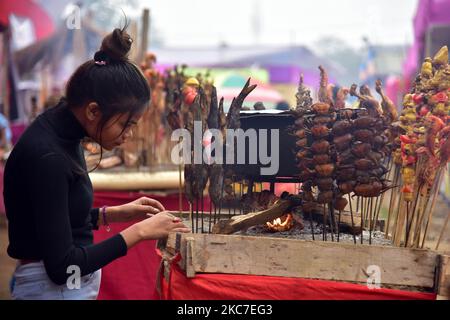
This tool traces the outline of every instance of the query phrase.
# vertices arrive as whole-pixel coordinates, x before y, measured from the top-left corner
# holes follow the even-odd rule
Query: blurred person
[[[140,69],[126,58],[133,42],[124,29],[116,29],[103,39],[100,50],[96,52],[94,58],[79,66],[67,83],[66,95],[58,104],[39,115],[23,134],[13,150],[5,166],[4,192],[9,238],[8,254],[18,262],[11,283],[11,294],[14,299],[96,299],[99,291],[102,267],[127,254],[128,249],[145,240],[166,238],[170,232],[189,232],[180,219],[171,215],[159,201],[144,197],[123,205],[98,208],[93,208],[93,191],[80,141],[87,136],[107,150],[111,150],[131,137],[136,125],[149,104],[151,93],[146,80]],[[101,242],[93,244],[93,230],[104,224],[108,231],[109,222],[128,221],[136,221],[133,225]],[[79,287],[73,287],[78,281]]]
[[[349,92],[349,88],[345,87],[340,87],[342,86],[330,84],[329,86],[330,94],[331,98],[332,96],[332,101],[334,102],[334,106],[336,109],[340,109],[345,108],[346,104],[346,100],[348,96]]]
[[[56,106],[62,97],[62,95],[61,91],[58,87],[54,87],[53,86],[51,95],[48,97],[47,98],[44,103],[43,108],[44,111],[52,107]]]
[[[37,117],[39,113],[39,108],[37,102],[37,97],[35,96],[34,95],[31,99],[31,110],[30,114],[29,123],[33,122]]]
[[[256,110],[266,110],[266,108],[263,103],[263,102],[258,101],[258,102],[255,103],[253,107],[255,111]]]
[[[0,114],[0,160],[3,160],[2,161],[6,159],[11,149],[12,145],[12,132],[10,126],[9,120],[1,113]]]
[[[282,101],[278,103],[277,104],[275,108],[277,110],[284,110],[282,111],[290,110],[289,104],[285,101]]]

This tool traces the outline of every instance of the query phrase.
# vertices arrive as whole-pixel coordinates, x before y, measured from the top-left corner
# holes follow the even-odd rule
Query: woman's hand
[[[166,238],[170,232],[180,232],[187,233],[191,231],[181,221],[181,219],[174,216],[167,211],[163,211],[135,224],[124,230],[120,233],[124,239],[128,249],[132,247],[139,242],[143,240],[152,240]]]
[[[182,222],[180,218],[174,216],[167,211],[163,211],[148,218],[136,224],[139,228],[141,237],[145,240],[166,238],[170,232],[190,232],[190,229],[185,226]]]
[[[123,222],[135,220],[142,220],[148,218],[148,214],[152,215],[160,212],[165,211],[164,206],[157,200],[146,197],[141,197],[141,198],[126,204],[118,206],[108,207],[106,209],[106,213],[108,221],[115,222]]]

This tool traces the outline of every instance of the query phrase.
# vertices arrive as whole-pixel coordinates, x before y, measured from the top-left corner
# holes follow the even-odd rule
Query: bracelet
[[[108,221],[107,223],[106,214],[106,210],[107,206],[103,206],[101,209],[101,212],[103,220],[103,224],[105,225],[107,233],[108,232],[110,232],[110,229],[111,231]]]

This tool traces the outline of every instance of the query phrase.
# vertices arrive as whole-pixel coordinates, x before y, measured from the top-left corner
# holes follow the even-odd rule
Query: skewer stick
[[[189,209],[190,215],[191,225],[192,233],[194,233],[194,219],[193,210],[193,206],[192,202],[189,202]]]
[[[418,216],[416,213],[417,205],[419,201],[419,197],[421,192],[422,187],[423,189],[423,184],[420,184],[418,187],[417,191],[416,189],[416,195],[413,206],[413,209],[411,213],[411,221],[409,226],[408,237],[409,241],[413,240],[413,236],[412,238],[415,229],[417,229],[419,217]],[[423,197],[420,197],[420,201],[421,199]],[[407,246],[409,245],[407,242]]]
[[[334,217],[332,205],[331,203],[328,203],[329,212],[329,216],[330,228],[332,242],[334,242],[334,232],[333,223]]]
[[[210,205],[209,216],[208,233],[211,233],[211,227],[212,217],[212,213],[213,209],[212,211],[213,204],[210,199]],[[214,212],[216,208],[215,209],[215,204],[214,207]]]
[[[419,232],[416,241],[416,247],[419,248],[421,247],[421,244],[420,244],[422,236],[422,229],[424,229],[424,226],[426,214],[427,211],[426,210],[428,207],[430,201],[432,188],[428,188],[430,189],[427,189],[426,199],[420,209],[421,215],[421,219]]]
[[[405,241],[404,246],[406,247],[408,246],[409,236],[409,231],[411,227],[411,214],[410,210],[412,205],[412,203],[408,201],[406,204],[406,220],[405,237]]]
[[[377,202],[379,197],[380,199],[379,203],[378,208],[378,210],[375,204],[375,213],[374,211],[375,219],[375,223],[374,228],[376,229],[379,217],[380,212],[381,210],[382,204],[384,200],[384,194],[386,193],[382,193],[380,197],[379,195],[377,198]]]
[[[376,217],[378,213],[378,208],[380,207],[381,209],[381,205],[382,199],[381,197],[383,194],[380,196],[375,197],[374,204],[373,218],[375,219],[375,217]]]
[[[357,196],[356,205],[356,212],[359,212],[359,206],[360,196]]]
[[[418,187],[414,203],[413,204],[412,216],[411,221],[408,238],[410,242],[406,245],[411,246],[414,244],[415,235],[417,232],[420,225],[419,226],[420,210],[420,205],[422,202],[422,195],[421,195],[424,185],[422,182]]]
[[[242,200],[243,193],[244,181],[241,181],[240,186],[240,193],[239,191],[240,196],[239,201],[243,201]],[[239,208],[239,214],[241,215],[243,214],[242,209],[242,205],[240,205]]]
[[[433,198],[432,203],[430,209],[428,213],[427,222],[425,228],[424,234],[421,246],[421,248],[423,248],[426,240],[428,231],[431,224],[434,209],[437,197],[442,180],[443,176],[442,171],[443,173],[442,168],[439,168],[439,170],[437,174],[436,184],[432,193],[433,194]]]
[[[201,233],[204,233],[204,194],[202,189],[201,196]]]
[[[338,211],[338,216],[337,231],[337,242],[339,242],[340,238],[340,230],[341,214],[341,210]]]
[[[396,246],[399,246],[402,237],[403,231],[403,225],[405,221],[404,212],[404,208],[403,193],[402,193],[399,198],[395,224],[395,231],[393,239]]]
[[[196,218],[195,223],[196,227],[195,228],[195,233],[198,233],[198,223],[199,213],[198,215],[199,201],[198,197],[197,195],[196,202],[196,216],[195,220]]]
[[[327,241],[326,228],[326,206],[324,203],[323,208],[323,223],[322,227],[323,233],[323,241]]]
[[[313,241],[315,241],[314,230],[313,220],[312,215],[312,211],[310,211],[309,214],[311,228],[312,236]]]
[[[237,201],[236,192],[236,188],[235,190],[236,184],[236,180],[234,175],[233,178],[233,190],[232,188],[233,192],[233,216],[237,215],[236,214],[236,199]]]
[[[361,197],[360,201],[360,205],[361,209],[360,207],[361,221],[361,226],[363,229],[365,225],[364,210],[364,198]]]
[[[353,233],[354,244],[356,244],[356,236],[354,230],[355,230],[354,219],[353,215],[352,204],[350,194],[348,194],[349,203],[350,207],[350,211],[352,227],[353,230],[352,235]]]
[[[368,214],[367,205],[368,199],[363,197],[362,199],[362,203],[363,205],[362,209],[364,213],[364,222],[363,224],[365,229],[367,226],[367,220]]]
[[[219,216],[221,215],[223,200],[224,188],[223,173],[222,175],[222,179],[221,192],[219,202],[219,208],[218,212]],[[217,212],[215,212],[214,219],[214,224],[216,224]]]
[[[180,160],[180,163],[178,167],[179,171],[179,212],[181,215],[182,209],[183,211],[182,204],[182,165]]]
[[[367,197],[369,198],[366,198],[366,213],[367,227],[369,227],[369,232],[372,226],[372,221],[371,223],[372,217],[373,219],[372,213],[370,209],[371,209],[371,197]]]
[[[420,196],[418,213],[417,214],[418,216],[414,234],[413,245],[413,247],[419,247],[420,238],[420,234],[421,234],[424,217],[424,210],[428,201],[429,197],[429,190],[427,190],[426,195],[425,197],[421,194]],[[424,198],[428,199],[424,201]]]
[[[447,227],[448,222],[450,217],[450,212],[448,212],[447,215],[445,222],[440,233],[438,241],[435,248],[436,252],[439,248],[439,246],[441,242],[443,235]]]
[[[388,216],[386,225],[385,230],[385,238],[387,239],[389,236],[389,232],[390,222],[392,214],[391,214],[393,209],[392,206],[395,201],[398,193],[393,191],[397,188],[394,188],[390,190],[391,193],[389,205]],[[399,176],[400,170],[399,172],[399,168],[396,164],[394,176],[394,185],[396,185],[398,184]]]
[[[373,215],[372,208],[373,210],[372,203],[373,199],[371,196],[369,199],[370,208],[369,211],[369,242],[370,246],[372,243],[372,239],[373,221]]]
[[[361,244],[363,244],[363,240],[364,234],[363,235],[364,225],[364,219],[365,221],[364,214],[364,208],[363,204],[364,198],[361,198]]]

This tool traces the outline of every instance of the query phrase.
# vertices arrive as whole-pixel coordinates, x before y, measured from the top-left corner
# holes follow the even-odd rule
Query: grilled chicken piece
[[[360,107],[366,108],[371,116],[375,117],[380,116],[383,114],[382,109],[379,102],[373,97],[371,96],[370,91],[367,86],[363,86],[362,91],[362,92],[367,94],[365,94],[357,93],[356,88],[357,90],[357,85],[353,83],[350,89],[350,95],[357,97],[360,101]]]
[[[385,115],[389,118],[389,123],[391,123],[398,120],[398,115],[397,108],[389,97],[385,95],[384,91],[382,87],[382,81],[378,79],[376,82],[376,90],[379,95],[380,95],[382,99],[381,106]]]
[[[331,105],[333,104],[333,102],[328,89],[328,76],[325,70],[322,66],[319,66],[320,74],[320,85],[318,93],[318,99],[320,102],[327,103]]]

